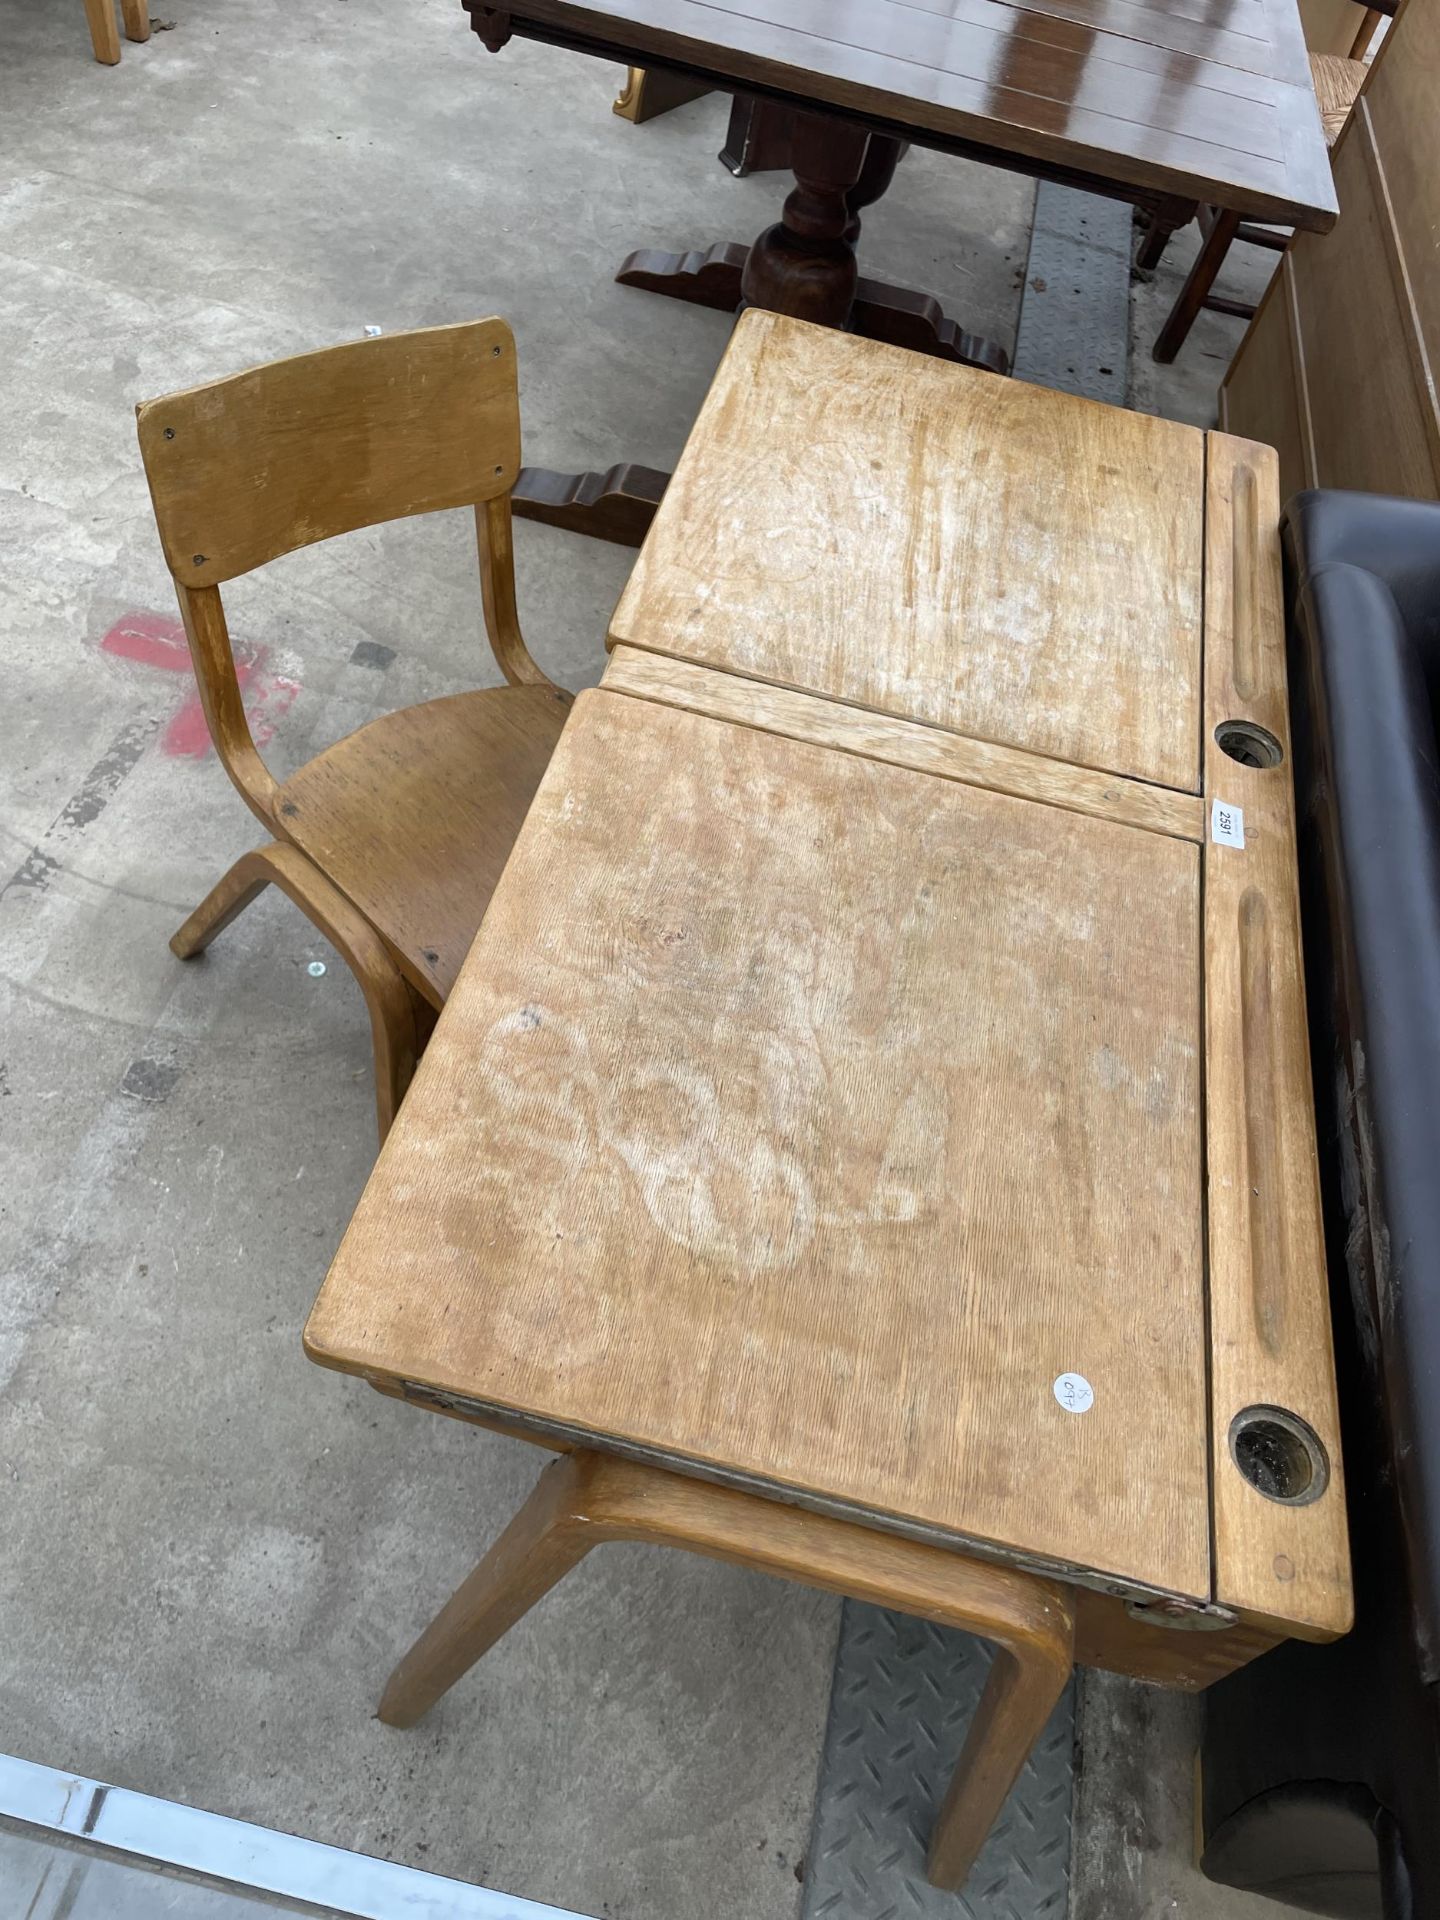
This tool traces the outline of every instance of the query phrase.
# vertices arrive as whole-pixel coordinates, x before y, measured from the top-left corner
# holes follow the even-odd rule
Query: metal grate
[[[960,1894],[940,1892],[924,1878],[928,1831],[984,1686],[991,1650],[979,1640],[903,1615],[848,1601],[844,1609],[800,1920],[1064,1920],[1068,1902],[1074,1730],[1073,1686],[1062,1699]],[[1016,378],[1123,406],[1126,399],[1132,214],[1127,204],[1044,183],[1039,185],[1013,364]]]
[[[1014,358],[1015,378],[1122,406],[1126,402],[1132,213],[1128,204],[1043,182],[1038,189]]]
[[[1074,1721],[1073,1688],[1066,1690],[960,1894],[935,1889],[924,1876],[928,1832],[983,1689],[991,1658],[989,1646],[971,1636],[873,1606],[845,1603],[801,1910],[802,1920],[1043,1920],[1064,1920],[1068,1898]]]

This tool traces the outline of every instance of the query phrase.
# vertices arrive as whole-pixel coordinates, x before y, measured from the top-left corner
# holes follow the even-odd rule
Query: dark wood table
[[[966,0],[526,0],[512,9],[463,0],[477,34],[493,52],[516,35],[774,100],[791,110],[795,183],[778,220],[747,247],[729,243],[627,257],[621,282],[727,310],[753,304],[997,372],[1009,370],[1001,348],[965,331],[929,294],[863,279],[856,256],[861,211],[882,196],[909,141],[1145,204],[1155,232],[1188,216],[1197,201],[1316,231],[1333,225],[1338,208],[1295,0]],[[567,476],[527,469],[514,496],[516,512],[626,543],[641,540],[668,476],[622,465],[602,474]]]

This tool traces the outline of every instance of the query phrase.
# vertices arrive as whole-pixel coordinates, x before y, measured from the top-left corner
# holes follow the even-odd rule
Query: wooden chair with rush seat
[[[1246,319],[1254,318],[1255,305],[1211,291],[1232,244],[1237,241],[1282,253],[1293,241],[1290,231],[1243,220],[1237,212],[1216,206],[1199,204],[1194,211],[1203,237],[1201,248],[1156,339],[1152,357],[1161,364],[1173,363],[1202,309]],[[1308,61],[1327,148],[1333,150],[1359,94],[1369,67],[1352,49],[1352,57],[1311,52]],[[1354,47],[1363,53],[1374,25],[1358,35]],[[1141,256],[1145,266],[1158,265],[1158,253]],[[1367,23],[1380,17],[1379,9],[1365,16]],[[1387,0],[1386,12],[1393,13],[1395,0]]]
[[[375,1051],[377,1117],[382,1140],[403,1097],[419,1053],[463,961],[567,716],[571,696],[548,679],[524,647],[516,610],[509,497],[521,464],[515,343],[508,325],[497,318],[362,341],[283,360],[139,406],[139,440],[165,557],[174,579],[207,722],[223,767],[271,836],[232,867],[170,941],[180,958],[194,957],[268,885],[278,885],[347,959],[366,997]],[[463,505],[475,509],[484,629],[507,685],[451,695],[379,717],[320,753],[281,783],[265,767],[249,729],[219,586],[288,552],[357,528]]]

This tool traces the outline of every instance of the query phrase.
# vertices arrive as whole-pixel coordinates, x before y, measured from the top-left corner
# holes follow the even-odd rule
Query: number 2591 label
[[[1217,843],[1243,849],[1245,844],[1243,808],[1215,798],[1212,805],[1211,826],[1211,839]]]

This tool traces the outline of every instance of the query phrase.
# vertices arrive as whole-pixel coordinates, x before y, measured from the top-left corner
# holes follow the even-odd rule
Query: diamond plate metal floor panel
[[[1014,377],[1123,407],[1127,391],[1132,211],[1127,204],[1047,183],[1039,184],[1014,357]]]
[[[1064,1694],[961,1893],[941,1892],[924,1879],[925,1848],[931,1824],[990,1669],[990,1648],[978,1639],[921,1620],[855,1602],[845,1602],[801,1911],[802,1920],[1062,1920],[1068,1899],[1074,1722],[1073,1687]]]

